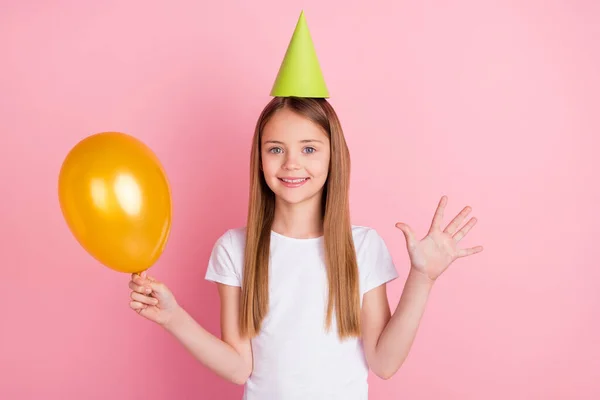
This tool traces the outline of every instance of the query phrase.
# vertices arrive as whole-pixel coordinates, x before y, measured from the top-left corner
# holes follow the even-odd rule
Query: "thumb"
[[[159,282],[153,278],[149,277],[147,278],[148,284],[152,290],[153,293],[155,293],[160,296],[160,295],[164,295],[168,293],[168,289],[167,289],[166,285],[161,282]]]
[[[406,243],[408,247],[412,246],[415,240],[415,235],[411,227],[404,223],[398,222],[395,226],[402,231],[405,237]]]

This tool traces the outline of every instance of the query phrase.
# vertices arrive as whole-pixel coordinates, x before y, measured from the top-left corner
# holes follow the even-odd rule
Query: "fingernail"
[[[147,293],[151,293],[152,289],[151,291],[151,288],[146,288],[145,291]]]

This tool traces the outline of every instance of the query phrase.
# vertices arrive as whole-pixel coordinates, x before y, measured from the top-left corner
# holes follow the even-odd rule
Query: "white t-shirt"
[[[269,311],[263,322],[259,335],[252,339],[253,371],[245,386],[243,400],[368,400],[368,370],[360,339],[339,340],[334,315],[330,332],[325,330],[328,283],[324,260],[323,238],[295,239],[271,232],[269,279]],[[351,226],[357,255],[361,298],[368,291],[398,277],[392,258],[383,240],[374,229],[360,226]],[[242,283],[245,237],[245,228],[230,229],[218,239],[213,249],[206,274],[207,280],[240,287]]]

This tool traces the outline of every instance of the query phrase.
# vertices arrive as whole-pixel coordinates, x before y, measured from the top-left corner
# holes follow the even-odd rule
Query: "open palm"
[[[435,280],[458,258],[465,257],[483,251],[483,246],[478,246],[465,249],[459,248],[459,243],[476,223],[477,219],[473,217],[459,230],[460,225],[471,211],[471,207],[467,206],[442,230],[441,225],[443,220],[445,207],[447,203],[447,196],[442,196],[434,215],[428,234],[418,241],[414,232],[406,223],[397,223],[396,225],[404,234],[411,263],[411,268],[425,275],[431,280]]]

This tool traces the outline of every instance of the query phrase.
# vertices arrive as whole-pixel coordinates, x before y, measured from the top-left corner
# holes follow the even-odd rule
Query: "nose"
[[[288,170],[296,170],[300,169],[300,166],[298,162],[296,157],[289,154],[286,157],[283,165],[283,169]]]

